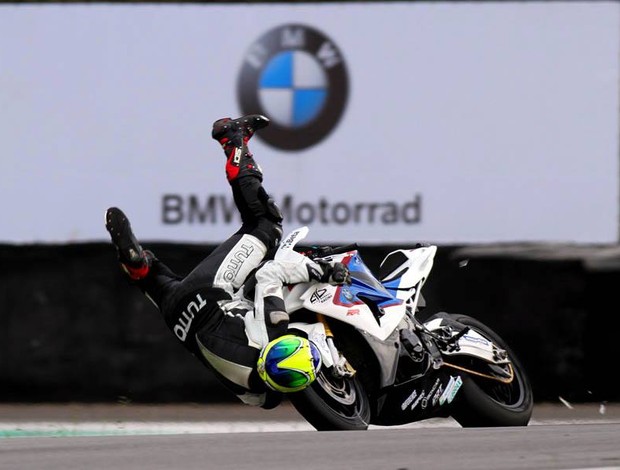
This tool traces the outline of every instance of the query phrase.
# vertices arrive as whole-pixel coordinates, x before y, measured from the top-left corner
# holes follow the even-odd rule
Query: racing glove
[[[321,282],[328,283],[332,285],[336,285],[351,284],[351,278],[349,270],[343,263],[337,262],[329,262],[325,260],[315,259],[314,264],[318,266],[309,263],[307,266],[309,274],[311,279]]]

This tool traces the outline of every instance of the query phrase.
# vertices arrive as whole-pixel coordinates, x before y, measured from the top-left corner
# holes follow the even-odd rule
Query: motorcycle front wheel
[[[491,341],[507,352],[513,372],[513,379],[508,383],[487,378],[489,374],[478,375],[466,373],[462,375],[463,385],[453,405],[452,416],[462,427],[526,426],[529,422],[533,407],[533,395],[531,386],[523,368],[516,356],[501,337],[490,328],[481,322],[469,316],[450,314],[450,318],[472,329]],[[472,370],[477,366],[472,365]]]
[[[370,403],[361,383],[355,376],[349,377],[335,377],[330,370],[323,367],[319,372],[316,379],[311,386],[302,391],[290,394],[289,399],[298,412],[314,427],[319,431],[350,430],[367,430],[370,417]]]

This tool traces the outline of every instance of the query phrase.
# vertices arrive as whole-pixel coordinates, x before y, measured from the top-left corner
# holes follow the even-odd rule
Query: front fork
[[[320,314],[317,314],[317,319],[324,327],[326,335],[326,341],[331,354],[334,365],[331,373],[336,377],[351,377],[357,372],[346,359],[338,350],[335,345],[333,338],[333,333],[324,315]]]

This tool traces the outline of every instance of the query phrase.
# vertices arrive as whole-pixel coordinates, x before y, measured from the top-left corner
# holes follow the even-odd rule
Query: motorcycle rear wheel
[[[367,430],[370,417],[370,403],[361,383],[356,377],[334,377],[328,369],[322,368],[313,384],[305,390],[290,394],[289,399],[298,412],[314,427],[319,431],[352,430]]]
[[[503,339],[489,327],[474,318],[465,315],[449,314],[450,318],[469,327],[487,338],[506,351],[511,362],[514,373],[514,379],[508,384],[494,381],[490,379],[466,373],[462,375],[463,385],[453,405],[452,416],[461,426],[468,427],[524,426],[528,424],[532,413],[533,405],[533,395],[531,386],[523,368],[516,356]]]

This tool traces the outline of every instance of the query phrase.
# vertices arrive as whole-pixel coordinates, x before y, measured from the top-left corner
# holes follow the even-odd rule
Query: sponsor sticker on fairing
[[[282,242],[280,246],[280,249],[289,249],[293,246],[295,241],[299,235],[299,230],[296,230],[289,235],[287,239]]]
[[[425,395],[423,391],[418,398],[413,402],[411,406],[411,410],[414,410],[418,405],[423,399],[424,399]]]
[[[451,376],[449,381],[444,392],[439,400],[439,404],[442,405],[445,403],[451,403],[454,399],[456,395],[462,384],[462,380],[460,376]]]
[[[421,405],[422,409],[426,409],[428,405],[428,401],[433,399],[433,396],[436,392],[439,387],[441,382],[438,378],[429,392],[426,396],[426,397],[422,399],[422,401]]]
[[[436,406],[439,401],[442,395],[444,388],[440,385],[437,390],[433,396],[432,401],[432,406]]]
[[[414,390],[408,397],[401,405],[401,410],[403,411],[417,398],[418,394],[417,390]]]
[[[332,296],[331,294],[326,291],[328,290],[324,288],[322,289],[318,289],[312,294],[310,298],[310,302],[313,304],[319,303],[323,303],[329,300]]]

